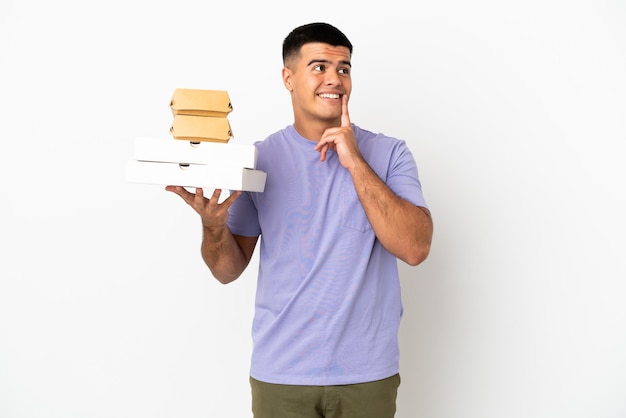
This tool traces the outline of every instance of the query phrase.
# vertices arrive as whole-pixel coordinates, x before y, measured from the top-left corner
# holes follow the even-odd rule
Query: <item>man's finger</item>
[[[343,127],[347,127],[351,126],[351,124],[348,112],[348,97],[345,93],[342,97],[342,105],[341,126]]]
[[[318,150],[320,154],[320,161],[322,161],[326,160],[326,153],[328,150],[328,144],[325,144],[319,149]]]
[[[200,188],[196,187],[195,190],[195,194],[192,194],[194,201],[196,205],[203,205],[205,201],[204,192],[203,188]]]
[[[224,201],[222,204],[223,204],[226,209],[228,209],[234,202],[242,193],[242,191],[233,191]]]
[[[212,194],[209,200],[208,199],[209,207],[213,207],[212,208],[218,205],[220,197],[222,191],[223,190],[215,188],[217,189],[214,189]]]
[[[195,195],[192,194],[187,191],[184,187],[178,186],[166,186],[165,190],[174,193],[183,199],[186,203],[191,205],[194,199]]]

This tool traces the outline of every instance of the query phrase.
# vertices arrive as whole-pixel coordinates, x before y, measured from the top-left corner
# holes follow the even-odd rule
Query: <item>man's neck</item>
[[[330,128],[340,126],[340,123],[338,122],[334,124],[329,123],[313,122],[308,121],[304,122],[300,121],[294,121],[294,127],[298,133],[303,137],[309,140],[314,142],[318,142],[321,138],[325,131]]]

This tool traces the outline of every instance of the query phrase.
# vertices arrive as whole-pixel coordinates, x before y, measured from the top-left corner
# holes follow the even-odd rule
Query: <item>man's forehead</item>
[[[319,58],[319,59],[336,61],[341,62],[350,62],[350,52],[348,48],[343,46],[334,46],[324,43],[307,43],[302,46],[300,53],[301,57],[306,59]]]

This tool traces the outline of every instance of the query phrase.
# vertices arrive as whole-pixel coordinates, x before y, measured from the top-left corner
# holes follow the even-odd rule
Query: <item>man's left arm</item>
[[[428,209],[413,204],[395,194],[378,176],[365,160],[359,150],[349,117],[347,105],[348,99],[345,94],[342,98],[342,108],[341,123],[339,127],[327,129],[315,148],[320,154],[320,160],[324,162],[328,148],[333,149],[337,152],[340,162],[351,174],[357,194],[373,229],[378,239],[387,250],[398,258],[411,265],[418,265],[429,255],[433,232],[433,225],[431,215]]]
[[[426,259],[429,253],[433,232],[433,225],[431,215],[428,209],[414,204],[398,196],[383,182],[362,157],[349,170],[353,180],[357,194],[373,229],[379,241],[389,252],[410,265],[417,265]]]

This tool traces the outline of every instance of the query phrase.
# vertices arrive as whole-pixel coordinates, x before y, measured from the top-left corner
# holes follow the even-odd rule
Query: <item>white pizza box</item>
[[[231,165],[217,164],[210,165],[202,164],[184,164],[165,162],[157,162],[126,160],[126,178],[127,182],[178,186],[197,188],[205,188],[229,190],[238,190],[256,192],[263,192],[267,175],[263,171]]]
[[[140,137],[134,138],[133,151],[133,159],[140,161],[146,161],[212,165],[214,164],[229,165],[254,169],[257,161],[257,148],[253,145],[243,144],[208,142],[194,142],[182,140],[174,140],[168,137]]]

